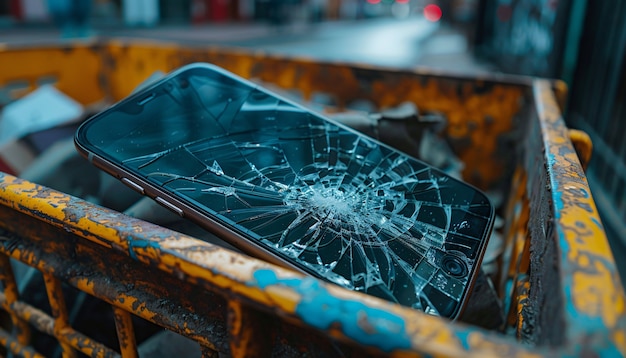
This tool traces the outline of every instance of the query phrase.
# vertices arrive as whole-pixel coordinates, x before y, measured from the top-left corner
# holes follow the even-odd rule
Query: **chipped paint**
[[[139,260],[136,253],[137,248],[142,250],[151,249],[160,250],[160,243],[150,240],[133,239],[132,237],[128,239],[128,248],[129,256],[135,260]]]
[[[411,348],[411,341],[405,330],[404,318],[389,312],[368,306],[359,301],[341,300],[331,294],[321,285],[319,281],[311,278],[300,279],[284,278],[278,278],[275,272],[271,270],[258,270],[253,274],[257,285],[263,289],[276,285],[290,287],[300,296],[300,301],[296,307],[295,312],[304,322],[322,330],[328,330],[336,325],[350,338],[360,343],[374,344],[386,352]]]
[[[562,273],[562,288],[565,295],[565,313],[567,336],[572,342],[572,352],[583,352],[588,350],[584,343],[593,337],[598,345],[606,354],[624,349],[624,343],[610,340],[613,335],[607,333],[614,331],[620,332],[626,329],[624,318],[626,311],[626,301],[614,260],[604,232],[581,165],[574,152],[571,142],[558,139],[568,137],[554,98],[549,89],[547,82],[537,80],[535,84],[535,97],[538,103],[542,132],[546,153],[553,206],[555,216],[554,233],[560,246],[559,269]],[[592,332],[607,332],[602,339]]]
[[[512,296],[506,297],[517,314],[517,334],[526,329],[546,335],[555,330],[563,331],[563,338],[549,350],[533,345],[526,346],[493,332],[439,319],[332,286],[7,175],[0,175],[0,213],[20,223],[0,219],[0,226],[26,238],[36,232],[40,236],[31,238],[49,250],[60,250],[63,238],[83,249],[96,243],[100,253],[115,255],[115,265],[147,265],[179,281],[180,289],[194,289],[215,292],[221,300],[243,302],[253,310],[272,312],[277,320],[286,320],[297,330],[314,330],[334,343],[358,347],[358,353],[380,353],[381,350],[401,356],[576,356],[591,352],[607,356],[626,352],[626,310],[623,289],[583,170],[592,146],[584,134],[566,130],[557,101],[564,102],[563,83],[503,76],[472,79],[437,75],[427,71],[399,71],[362,65],[317,62],[216,48],[184,48],[175,44],[127,43],[115,40],[95,44],[73,44],[60,48],[0,48],[0,68],[12,68],[10,73],[0,74],[0,87],[10,79],[25,77],[32,88],[40,76],[57,73],[59,88],[85,105],[104,99],[118,100],[156,70],[167,71],[191,61],[210,61],[247,78],[255,78],[300,91],[306,100],[314,93],[328,93],[342,107],[362,98],[379,107],[412,101],[423,111],[441,111],[449,121],[444,134],[466,166],[464,178],[483,189],[510,185],[513,180],[507,241],[513,258],[504,275],[515,280],[538,272],[551,272],[555,280],[533,277],[538,285],[524,285],[523,291],[511,285]],[[196,311],[188,300],[175,307],[189,307],[192,313],[167,315],[157,310],[138,286],[121,286],[112,278],[98,281],[94,275],[68,279],[80,289],[108,302],[176,331],[182,331],[205,346],[228,352],[228,346],[199,331],[205,328],[193,324],[214,311]],[[535,303],[524,295],[552,287],[562,297],[563,322],[542,322]],[[3,253],[53,273],[59,262],[47,262],[15,241],[0,248]],[[555,252],[528,246],[532,235],[544,235],[536,243],[554,242]],[[548,210],[529,220],[529,207],[544,207],[536,201],[546,197]],[[44,231],[33,231],[38,224],[64,233],[48,241]],[[534,151],[520,164],[510,148]],[[93,343],[84,337],[72,336],[72,344]],[[529,255],[544,267],[529,267]],[[35,68],[31,64],[44,57],[50,60]],[[92,274],[104,267],[83,269]],[[0,340],[20,349],[15,341]],[[520,129],[530,131],[527,139]],[[555,303],[560,297],[546,297]]]

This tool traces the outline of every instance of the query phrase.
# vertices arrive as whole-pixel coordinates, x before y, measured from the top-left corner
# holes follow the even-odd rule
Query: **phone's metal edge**
[[[264,260],[274,264],[296,270],[301,273],[311,275],[310,273],[297,266],[293,265],[288,261],[266,249],[262,246],[253,241],[245,239],[241,235],[197,210],[180,199],[171,195],[167,192],[140,177],[135,175],[124,168],[113,163],[107,162],[104,158],[85,149],[80,143],[75,141],[75,145],[81,155],[87,159],[90,163],[120,181],[125,178],[144,190],[141,195],[149,197],[166,208],[171,209],[155,199],[160,198],[175,207],[181,210],[183,218],[192,220],[195,223],[218,236],[247,254]]]
[[[84,157],[93,165],[101,169],[110,175],[121,181],[124,177],[142,187],[144,191],[142,195],[147,196],[154,200],[159,197],[182,211],[184,217],[193,221],[200,226],[212,232],[247,254],[267,261],[274,264],[294,270],[303,274],[315,277],[331,283],[313,272],[307,270],[268,250],[263,246],[251,240],[247,240],[235,231],[221,224],[179,199],[162,190],[148,181],[139,177],[119,166],[90,151],[79,142],[79,134],[86,123],[99,117],[101,113],[111,110],[120,104],[141,97],[155,87],[190,69],[203,68],[210,69],[230,78],[250,86],[252,90],[256,89],[264,92],[296,107],[319,117],[343,129],[360,136],[364,136],[378,145],[389,149],[421,163],[453,180],[474,190],[485,197],[490,206],[490,212],[488,230],[484,230],[484,236],[480,241],[480,246],[475,262],[475,266],[465,286],[462,298],[456,306],[453,314],[448,319],[457,320],[466,308],[469,297],[477,278],[486,249],[489,239],[488,235],[492,232],[495,219],[495,209],[488,197],[473,185],[451,177],[439,169],[414,157],[334,120],[314,110],[260,86],[248,80],[210,63],[192,63],[181,67],[167,74],[162,78],[110,106],[82,123],[77,130],[74,137],[75,146],[80,154]]]
[[[487,246],[489,242],[489,236],[480,241],[482,247],[477,251],[479,252],[475,261],[477,266],[470,278],[467,285],[466,285],[464,294],[456,313],[452,319],[455,320],[461,316],[467,307],[467,304],[469,300],[480,271],[481,269],[482,263]],[[484,235],[488,236],[491,235],[495,221],[495,209],[490,201],[491,214],[490,212],[490,219],[488,227]]]
[[[312,273],[301,267],[297,266],[278,255],[268,250],[263,246],[251,240],[243,240],[242,235],[226,226],[221,224],[179,199],[175,197],[144,179],[130,172],[123,167],[109,161],[103,157],[89,150],[80,142],[79,135],[82,129],[89,121],[97,119],[103,112],[112,110],[120,104],[140,98],[161,84],[188,70],[202,67],[210,69],[232,78],[243,82],[255,89],[259,86],[245,79],[237,77],[217,66],[207,63],[192,63],[179,68],[167,74],[161,78],[136,92],[131,94],[81,123],[74,136],[74,143],[80,155],[84,157],[93,165],[120,181],[125,178],[140,186],[144,190],[141,194],[154,200],[159,197],[175,207],[181,209],[185,218],[191,219],[197,224],[222,238],[227,237],[226,241],[249,255],[257,257],[274,264],[292,269],[303,274],[312,275]]]

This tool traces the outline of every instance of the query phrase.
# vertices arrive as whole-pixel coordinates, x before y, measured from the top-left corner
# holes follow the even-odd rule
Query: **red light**
[[[366,1],[370,4],[376,4],[380,3],[381,0],[368,0]]]
[[[409,0],[396,0],[396,2],[401,4],[405,4],[409,2]]]
[[[440,20],[442,16],[442,11],[440,7],[438,5],[434,4],[430,4],[426,6],[425,5],[423,12],[424,16],[427,20],[432,22],[436,22]]]

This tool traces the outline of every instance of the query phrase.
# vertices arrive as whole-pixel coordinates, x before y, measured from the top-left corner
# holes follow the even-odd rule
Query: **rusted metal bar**
[[[67,309],[60,280],[48,272],[43,272],[44,281],[49,301],[54,319],[54,335],[58,340],[63,352],[63,357],[76,357],[75,349],[90,356],[109,357],[115,357],[119,356],[115,351],[75,330],[69,324]]]
[[[8,349],[12,353],[17,356],[27,358],[45,358],[45,357],[30,347],[23,345],[16,339],[10,334],[4,330],[5,329],[0,328],[0,344]]]
[[[137,358],[138,356],[136,340],[131,316],[129,312],[114,306],[113,308],[114,317],[118,340],[119,340],[120,350],[122,358]]]
[[[0,255],[0,282],[3,284],[4,292],[3,296],[7,303],[2,306],[6,307],[9,306],[9,307],[19,301],[19,295],[15,278],[9,258],[5,255]],[[13,331],[17,341],[20,345],[24,346],[28,344],[30,339],[30,329],[25,321],[10,310],[7,310],[10,315],[13,327]]]
[[[56,337],[60,344],[65,344],[70,351],[70,355],[76,349],[89,355],[100,356],[114,357],[119,355],[110,349],[89,338],[67,326],[61,329],[55,329],[56,320],[44,312],[28,304],[18,301],[9,304],[5,294],[0,293],[0,304],[3,308],[23,321],[27,322],[39,331],[47,334]],[[25,347],[29,342],[20,344],[21,347]],[[55,304],[60,303],[56,300]]]
[[[306,339],[306,330],[312,330],[343,344],[359,348],[361,354],[397,353],[412,356],[435,353],[456,356],[511,356],[526,357],[540,355],[510,339],[493,332],[448,322],[432,316],[326,283],[293,272],[121,214],[72,197],[4,174],[0,179],[0,223],[7,230],[27,234],[22,240],[4,242],[0,250],[43,270],[56,266],[55,275],[86,292],[189,337],[204,345],[213,344],[222,352],[229,352],[227,339],[215,335],[227,331],[224,325],[217,329],[207,318],[218,314],[203,302],[216,302],[214,291],[228,300],[244,301],[254,309],[267,312],[302,329],[298,339]],[[182,316],[171,308],[194,307],[185,315],[198,320],[181,320]],[[175,294],[182,296],[165,305],[165,313],[159,313],[160,303]],[[220,311],[226,313],[223,305]]]
[[[69,324],[67,309],[61,285],[61,281],[56,278],[49,273],[45,272],[43,274],[46,289],[52,312],[52,316],[54,317],[54,325],[53,330],[56,337],[62,337],[64,330],[71,328]],[[76,353],[70,344],[68,344],[65,340],[59,339],[59,343],[63,351],[63,357],[76,357]]]
[[[70,327],[59,330],[59,336],[56,337],[60,342],[64,342],[72,348],[92,357],[115,358],[121,357],[119,354],[110,348],[75,330]]]
[[[225,337],[225,303],[218,297],[203,289],[192,286],[183,287],[177,279],[140,264],[125,255],[121,257],[119,252],[107,250],[86,240],[82,243],[75,243],[72,235],[63,230],[51,230],[46,223],[39,227],[36,222],[29,225],[29,237],[15,237],[5,241],[6,246],[0,246],[0,250],[42,271],[54,269],[57,276],[68,283],[108,303],[197,341],[202,345],[228,352]],[[9,221],[20,227],[25,225],[24,217],[15,216]],[[3,210],[0,206],[0,217]],[[203,316],[196,313],[203,312]]]
[[[538,206],[531,205],[531,250],[529,302],[537,310],[529,310],[535,325],[542,328],[533,333],[537,343],[566,347],[572,355],[596,354],[600,349],[607,355],[618,355],[626,351],[626,319],[626,302],[623,289],[614,260],[581,164],[570,140],[549,81],[535,80],[533,84],[533,93],[538,119],[536,128],[528,136],[541,138],[539,145],[529,151],[529,159],[539,152],[544,157],[547,169],[537,176],[539,180],[535,189],[529,195],[540,193],[538,197],[529,198]],[[529,161],[529,178],[531,174],[533,163]]]
[[[20,301],[17,301],[9,304],[4,294],[0,292],[0,304],[6,311],[14,314],[18,317],[31,325],[39,331],[54,337],[54,319],[44,312],[30,305]]]

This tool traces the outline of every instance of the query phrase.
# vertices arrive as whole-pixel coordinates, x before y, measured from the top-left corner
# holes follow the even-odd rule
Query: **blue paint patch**
[[[509,312],[510,308],[512,304],[512,295],[506,294],[508,295],[504,295],[503,302],[503,306],[505,309],[504,313],[505,312]],[[508,279],[505,283],[505,291],[503,292],[512,292],[513,288],[514,281],[512,279]]]
[[[566,310],[570,319],[575,320],[575,323],[570,321],[570,324],[567,324],[568,329],[576,331],[577,330],[587,332],[603,332],[608,330],[600,316],[590,316],[576,309],[575,305],[574,305],[572,289],[573,285],[570,280],[564,280],[569,282],[564,282],[565,295],[566,301]]]
[[[555,154],[551,153],[549,154],[548,155],[548,164],[551,166],[555,165],[557,161],[556,162]]]
[[[554,202],[555,208],[555,219],[559,219],[561,215],[561,210],[563,209],[564,205],[562,198],[562,193],[559,189],[558,184],[553,178],[553,173],[552,167],[556,164],[556,159],[554,154],[549,154],[548,156],[549,172],[552,172],[549,176],[550,184],[552,193],[552,197]]]
[[[570,246],[567,240],[566,239],[565,234],[561,228],[559,227],[561,226],[556,225],[556,230],[557,232],[559,245],[561,249],[560,250],[562,259],[565,263],[568,259],[567,257],[570,251]]]
[[[603,336],[602,340],[597,343],[593,344],[594,354],[600,357],[617,357],[622,356],[622,352],[615,346],[615,342],[611,341],[608,334],[610,331],[600,315],[590,315],[579,310],[574,303],[573,280],[571,276],[565,275],[563,281],[566,317],[566,327],[570,331],[564,334],[567,336],[587,336],[599,334]],[[601,257],[594,258],[601,261],[610,271],[617,271],[613,263]],[[567,256],[568,248],[562,232],[559,232],[560,241],[563,246],[562,252],[563,256]],[[578,349],[585,349],[585,345],[574,345]]]
[[[457,333],[457,337],[458,337],[462,345],[465,350],[470,351],[471,346],[470,348],[469,340],[468,338],[471,332],[467,331],[458,331]]]
[[[601,230],[605,230],[603,228],[603,226],[600,221],[596,218],[592,217],[591,219],[593,223],[597,225]]]
[[[256,270],[253,276],[258,286],[263,289],[273,285],[279,285],[291,288],[300,295],[301,299],[296,308],[295,312],[304,322],[321,330],[326,330],[335,325],[339,327],[345,335],[360,343],[375,346],[386,352],[390,352],[399,349],[409,349],[412,341],[406,331],[406,326],[403,317],[380,309],[369,307],[361,302],[338,298],[329,293],[327,289],[321,285],[319,281],[312,278],[305,278],[301,279],[291,278],[282,279],[277,277],[274,271],[267,269]]]
[[[598,356],[607,357],[622,357],[624,353],[625,352],[621,351],[618,347],[617,348],[613,342],[608,342],[608,343],[604,350],[600,351]]]
[[[553,198],[555,206],[555,219],[559,219],[561,215],[561,211],[563,210],[564,206],[563,200],[562,199],[562,195],[563,193],[557,190],[556,186],[553,183]]]
[[[570,245],[566,239],[565,232],[557,225],[556,229],[558,237],[558,241],[561,248],[561,257],[564,262],[569,261],[568,256],[570,252]],[[590,255],[594,261],[600,262],[607,269],[612,272],[617,272],[617,268],[615,263],[609,259],[603,256],[594,255]],[[597,219],[592,218],[593,221],[602,228]]]
[[[157,242],[146,240],[137,240],[130,238],[129,238],[128,242],[128,246],[129,256],[133,259],[138,261],[138,257],[134,251],[135,248],[141,249],[152,248],[156,249],[160,249],[160,244]]]

